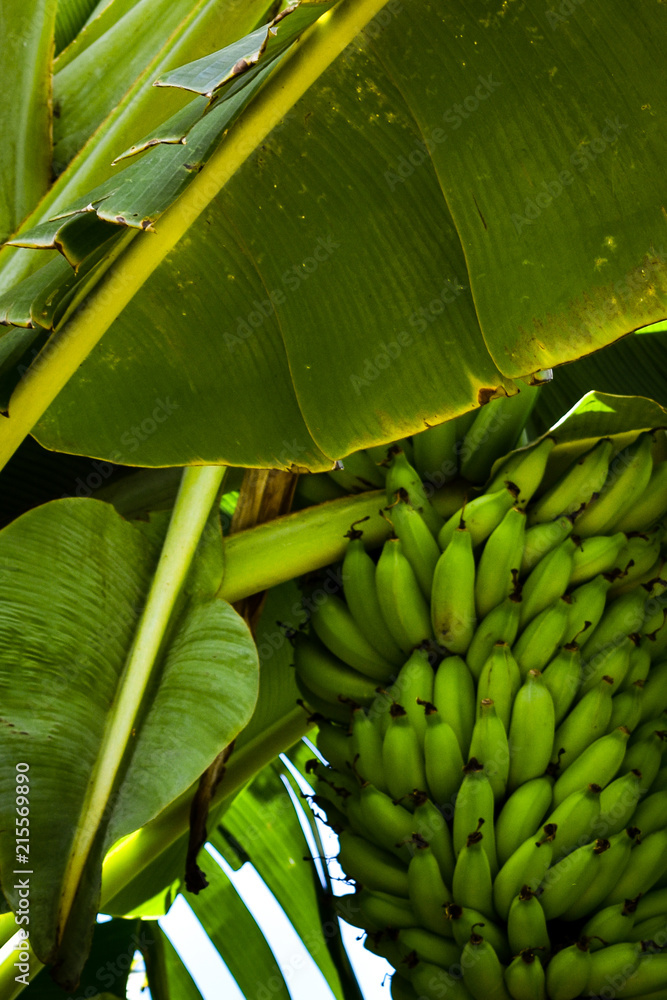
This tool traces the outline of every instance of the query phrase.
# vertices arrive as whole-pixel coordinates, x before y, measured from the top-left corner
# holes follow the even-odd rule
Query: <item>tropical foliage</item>
[[[353,458],[344,473],[325,475],[341,457],[388,444],[544,381],[528,427],[540,435],[592,388],[611,395],[588,397],[561,431],[563,455],[585,438],[664,424],[664,342],[659,322],[667,315],[665,217],[659,194],[664,160],[661,4],[581,3],[546,9],[536,3],[431,4],[413,0],[304,0],[290,7],[263,0],[7,0],[2,15],[8,68],[0,102],[2,191],[0,208],[0,368],[3,529],[0,534],[1,874],[3,942],[14,934],[27,897],[12,875],[19,855],[30,859],[29,975],[17,982],[14,952],[0,967],[0,995],[12,997],[48,962],[62,984],[123,996],[125,974],[103,983],[95,974],[101,955],[125,953],[136,935],[146,959],[153,997],[199,995],[167,938],[145,919],[164,913],[182,886],[210,886],[192,899],[195,910],[247,996],[275,976],[277,996],[288,992],[267,944],[221,870],[198,850],[206,836],[233,867],[250,856],[339,997],[356,989],[332,923],[331,891],[292,860],[305,854],[298,816],[319,836],[311,818],[286,804],[284,752],[305,772],[302,738],[313,726],[298,704],[286,631],[304,620],[294,578],[337,562],[351,521],[377,512],[377,495],[359,490]],[[442,487],[443,510],[462,495],[457,482]],[[97,910],[128,920],[93,928]],[[26,992],[48,996],[43,971]]]

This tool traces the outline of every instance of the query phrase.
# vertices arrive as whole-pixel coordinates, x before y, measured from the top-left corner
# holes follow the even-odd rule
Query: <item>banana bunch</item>
[[[542,485],[554,439],[549,436],[510,455],[493,474],[484,491],[446,521],[433,508],[422,479],[403,450],[395,451],[386,475],[387,508],[394,534],[377,554],[366,551],[360,527],[352,527],[341,570],[342,594],[314,599],[310,633],[295,638],[295,667],[303,699],[319,723],[315,800],[340,838],[339,863],[357,891],[338,900],[342,917],[366,931],[365,946],[393,964],[392,996],[400,1000],[442,998],[490,1000],[574,1000],[578,998],[667,998],[667,761],[667,625],[664,535],[667,518],[667,462],[652,460],[657,433],[645,432],[615,456],[611,439],[599,440],[547,487]]]

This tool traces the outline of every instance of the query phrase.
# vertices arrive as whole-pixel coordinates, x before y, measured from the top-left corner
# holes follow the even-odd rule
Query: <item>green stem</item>
[[[152,821],[120,842],[109,853],[104,862],[101,902],[101,908],[118,893],[144,868],[188,829],[191,801],[197,785],[193,785]],[[288,714],[232,754],[223,779],[211,803],[211,810],[237,792],[259,771],[279,754],[301,739],[313,727],[303,709],[296,707]]]
[[[364,533],[364,541],[368,547],[378,547],[390,534],[390,525],[378,512],[386,505],[386,494],[382,489],[326,502],[276,519],[225,538],[225,571],[219,594],[230,603],[334,563],[343,557],[347,542],[345,536],[353,523],[365,517],[370,519],[359,526]],[[443,516],[448,517],[461,507],[466,486],[459,483],[453,483],[438,491],[431,500]]]
[[[0,469],[4,465],[124,308],[228,181],[310,87],[384,5],[387,0],[342,0],[333,9],[322,16],[295,44],[266,85],[251,102],[202,169],[179,198],[160,218],[155,233],[140,233],[90,294],[80,309],[59,332],[53,335],[43,352],[17,387],[10,400],[9,417],[2,422],[0,440]]]
[[[81,812],[81,817],[71,849],[59,906],[59,927],[65,928],[88,855],[108,803],[112,788],[127,747],[146,688],[176,602],[191,566],[202,532],[226,470],[218,465],[185,470],[159,561],[105,730],[96,764]]]

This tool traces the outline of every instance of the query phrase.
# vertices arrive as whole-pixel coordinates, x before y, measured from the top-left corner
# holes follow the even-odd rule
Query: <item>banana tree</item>
[[[2,12],[13,72],[2,97],[4,191],[0,207],[0,389],[4,403],[0,441],[7,508],[0,543],[4,771],[0,868],[6,913],[0,918],[4,941],[20,927],[28,888],[13,871],[30,863],[30,920],[20,980],[10,959],[1,966],[3,996],[14,996],[48,963],[60,983],[73,989],[112,937],[93,927],[97,910],[134,920],[163,914],[184,880],[207,929],[249,997],[255,981],[234,955],[234,940],[252,941],[266,981],[276,974],[261,934],[200,848],[207,838],[231,859],[246,820],[285,795],[278,755],[296,746],[314,724],[297,700],[287,633],[304,619],[294,579],[338,561],[351,523],[368,516],[365,540],[379,546],[390,529],[378,516],[377,467],[366,452],[329,477],[339,461],[488,406],[490,414],[539,393],[528,430],[541,435],[590,388],[604,392],[575,411],[558,446],[570,455],[589,434],[620,434],[664,424],[661,406],[618,396],[651,396],[664,405],[662,320],[666,314],[664,211],[660,201],[665,90],[660,58],[661,4],[630,12],[620,3],[552,8],[453,4],[441,9],[412,0],[304,0],[288,7],[263,0],[185,3],[11,1]],[[277,806],[285,825],[253,854],[338,997],[355,989],[336,938],[323,932],[332,895],[310,883],[304,908],[283,854],[300,837],[294,816]],[[188,978],[167,940],[156,932],[145,945],[155,997]],[[446,474],[437,500],[445,514],[459,507],[462,488]],[[92,981],[117,996],[125,986]]]

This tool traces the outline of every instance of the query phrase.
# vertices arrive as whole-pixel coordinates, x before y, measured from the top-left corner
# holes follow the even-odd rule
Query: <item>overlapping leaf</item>
[[[257,660],[247,627],[229,606],[213,596],[220,579],[219,550],[210,537],[202,547],[193,576],[139,710],[136,727],[123,752],[122,766],[96,834],[67,924],[63,928],[60,910],[79,827],[91,820],[83,811],[89,783],[95,778],[101,744],[156,561],[164,529],[164,517],[143,525],[123,521],[111,507],[96,501],[62,500],[40,507],[19,518],[0,533],[0,684],[3,705],[0,741],[4,761],[30,764],[31,788],[30,861],[39,875],[31,890],[31,940],[40,960],[57,959],[64,982],[75,982],[85,956],[99,896],[101,864],[106,849],[119,838],[143,825],[188,787],[249,719],[257,693]],[[0,784],[2,827],[13,832],[15,787],[13,767],[7,767]],[[0,838],[0,863],[3,873],[14,867],[14,837]],[[19,898],[10,878],[3,877],[3,892],[15,909]]]
[[[390,4],[296,106],[289,120],[246,163],[135,298],[45,416],[36,433],[49,447],[78,449],[156,465],[201,460],[288,467],[293,462],[315,468],[358,447],[402,436],[475,405],[483,394],[522,374],[579,357],[664,314],[667,308],[660,188],[664,138],[657,127],[667,91],[658,51],[660,4],[647,5],[637,17],[626,5],[592,0],[567,19],[533,3],[498,13],[483,4],[425,8],[415,1],[402,5]],[[129,422],[139,425],[151,391],[178,399],[181,419],[128,454],[121,443]],[[230,73],[229,60],[199,86],[208,93]],[[238,431],[222,436],[215,429],[234,425]],[[147,218],[135,201],[136,220]],[[150,152],[142,164],[150,178]]]

